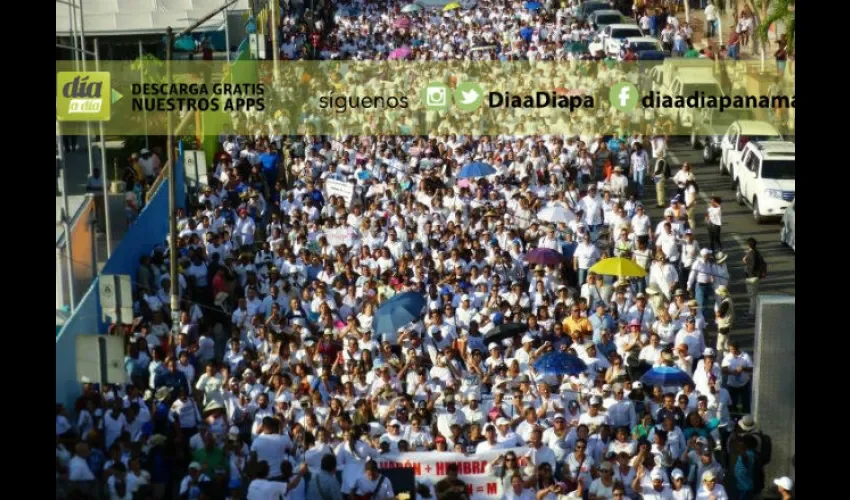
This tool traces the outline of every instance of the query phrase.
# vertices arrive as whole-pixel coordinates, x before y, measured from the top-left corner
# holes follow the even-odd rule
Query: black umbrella
[[[517,335],[520,335],[528,331],[528,326],[524,323],[507,323],[495,327],[487,333],[483,340],[488,344],[491,342],[499,342],[508,338],[512,338]]]

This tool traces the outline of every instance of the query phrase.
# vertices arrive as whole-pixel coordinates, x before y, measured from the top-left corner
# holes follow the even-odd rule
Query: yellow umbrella
[[[461,7],[461,5],[457,2],[452,2],[444,6],[443,11],[449,11],[462,8]]]
[[[624,277],[643,277],[647,274],[646,270],[631,260],[620,257],[614,257],[601,260],[589,269],[589,271],[597,274]]]

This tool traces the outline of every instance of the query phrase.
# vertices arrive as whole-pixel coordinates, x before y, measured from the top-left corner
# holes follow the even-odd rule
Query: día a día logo
[[[106,72],[58,72],[57,77],[57,119],[64,121],[105,121],[109,120],[111,113],[112,91],[110,83],[110,74]]]

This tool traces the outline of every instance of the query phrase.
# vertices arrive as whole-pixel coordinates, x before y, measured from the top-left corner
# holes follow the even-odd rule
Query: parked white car
[[[791,248],[794,252],[796,251],[795,236],[795,204],[796,200],[794,199],[786,209],[783,216],[781,229],[780,232],[780,240],[782,244]]]
[[[782,216],[795,197],[795,143],[783,141],[751,141],[746,144],[740,161],[734,164],[733,176],[737,202],[741,205],[749,205],[752,209],[753,216],[756,223],[761,224],[768,218]]]
[[[601,31],[600,36],[603,49],[607,55],[619,56],[624,41],[628,38],[641,37],[645,35],[638,26],[633,24],[610,24]]]
[[[721,175],[731,173],[731,166],[741,159],[741,155],[747,143],[751,141],[758,141],[783,140],[782,135],[772,124],[763,121],[749,120],[738,120],[731,124],[719,142],[719,152],[715,140],[713,145],[712,158],[719,156],[719,168]]]

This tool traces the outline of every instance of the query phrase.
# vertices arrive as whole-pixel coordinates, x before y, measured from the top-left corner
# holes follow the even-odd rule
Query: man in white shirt
[[[281,474],[280,465],[286,457],[286,453],[293,447],[292,443],[287,433],[281,434],[279,431],[280,422],[272,417],[265,417],[262,421],[262,433],[256,436],[251,445],[251,451],[257,453],[257,461],[264,461],[269,464],[269,479],[278,478]]]
[[[753,368],[753,364],[750,355],[740,350],[739,345],[737,341],[729,341],[728,346],[728,351],[725,355],[721,364],[723,374],[727,377],[725,386],[731,397],[733,406],[737,407],[742,413],[749,413],[751,396],[750,392],[751,388],[751,380]]]
[[[365,464],[365,474],[358,478],[355,483],[354,490],[354,496],[362,498],[367,496],[374,500],[391,500],[395,498],[394,491],[390,480],[380,474],[376,461],[370,460]]]
[[[88,443],[83,441],[76,444],[75,451],[75,455],[69,462],[68,469],[70,481],[80,482],[85,481],[92,481],[96,479],[89,466],[86,460],[90,453]]]

